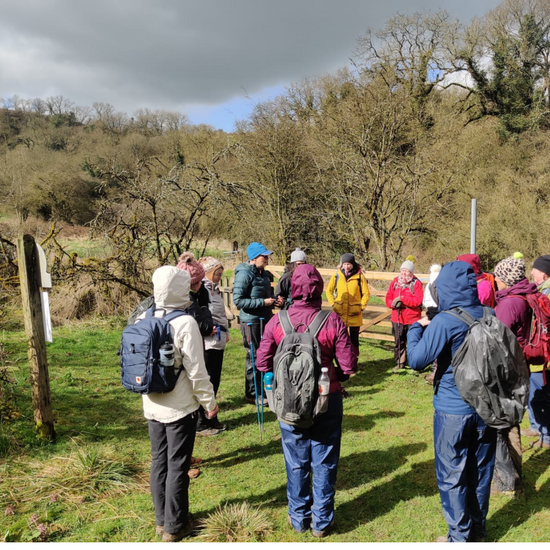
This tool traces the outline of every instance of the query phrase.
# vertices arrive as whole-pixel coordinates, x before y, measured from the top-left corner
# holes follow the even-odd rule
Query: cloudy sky
[[[445,9],[465,22],[499,5],[499,0],[19,0],[0,0],[0,98],[18,97],[29,98],[61,95],[80,105],[91,106],[93,102],[111,103],[117,110],[130,114],[140,108],[176,110],[187,114],[193,123],[206,123],[231,132],[235,120],[245,117],[254,103],[276,95],[288,84],[327,73],[348,64],[358,38],[369,28],[378,29],[396,13],[424,12]]]

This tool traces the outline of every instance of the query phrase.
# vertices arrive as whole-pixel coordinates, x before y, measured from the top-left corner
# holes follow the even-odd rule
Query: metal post
[[[472,199],[471,208],[471,236],[470,253],[475,255],[476,251],[476,240],[477,218],[477,199]]]

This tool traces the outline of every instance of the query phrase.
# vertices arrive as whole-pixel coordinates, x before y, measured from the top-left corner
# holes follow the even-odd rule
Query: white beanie
[[[306,255],[304,251],[297,247],[292,253],[290,257],[290,261],[291,263],[299,261],[306,262]]]
[[[410,272],[414,274],[414,271],[415,267],[413,262],[409,260],[407,260],[401,265],[400,269],[406,269],[410,271]]]

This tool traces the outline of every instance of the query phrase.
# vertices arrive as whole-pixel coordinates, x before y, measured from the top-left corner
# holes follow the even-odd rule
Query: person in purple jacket
[[[526,276],[526,268],[522,253],[517,253],[499,262],[495,268],[495,279],[498,289],[495,295],[496,303],[495,313],[497,318],[510,328],[517,338],[522,348],[529,337],[532,310],[528,306],[525,296],[538,292],[537,284],[529,282]],[[520,429],[519,424],[510,428],[498,430],[495,467],[491,494],[499,494],[514,495],[522,489],[522,453]]]
[[[357,371],[357,359],[346,327],[338,315],[332,311],[317,337],[321,348],[322,367],[328,367],[331,375],[328,411],[317,417],[313,426],[307,429],[299,429],[281,422],[280,426],[287,476],[288,522],[297,533],[304,533],[311,527],[313,536],[321,538],[327,535],[334,525],[334,507],[335,485],[339,458],[343,416],[342,389],[340,383]],[[293,326],[302,325],[297,331],[303,332],[321,309],[323,286],[323,279],[315,266],[304,264],[296,267],[291,280],[292,304],[288,310],[289,317]],[[257,367],[260,372],[272,371],[275,352],[284,335],[278,314],[267,323],[257,354]],[[335,357],[338,363],[333,365]]]
[[[440,537],[437,542],[474,542],[483,540],[486,533],[486,519],[489,507],[490,489],[494,466],[497,430],[488,426],[472,407],[463,400],[456,385],[451,364],[452,358],[463,342],[469,325],[444,311],[459,307],[475,318],[481,318],[484,312],[478,296],[476,276],[471,266],[462,260],[445,264],[435,282],[439,303],[439,313],[430,321],[426,316],[411,326],[408,333],[408,354],[409,366],[416,370],[422,370],[437,358],[438,365],[434,385],[434,446],[436,479],[442,505],[443,513],[449,529],[446,537]]]

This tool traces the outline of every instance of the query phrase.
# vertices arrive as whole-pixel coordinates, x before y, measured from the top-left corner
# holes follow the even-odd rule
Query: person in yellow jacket
[[[334,311],[339,315],[344,323],[348,328],[355,354],[359,357],[359,331],[363,323],[362,316],[362,312],[366,307],[370,297],[367,279],[362,273],[361,266],[357,264],[353,254],[347,253],[342,256],[340,265],[336,273],[331,278],[328,284],[326,291],[327,298]]]

